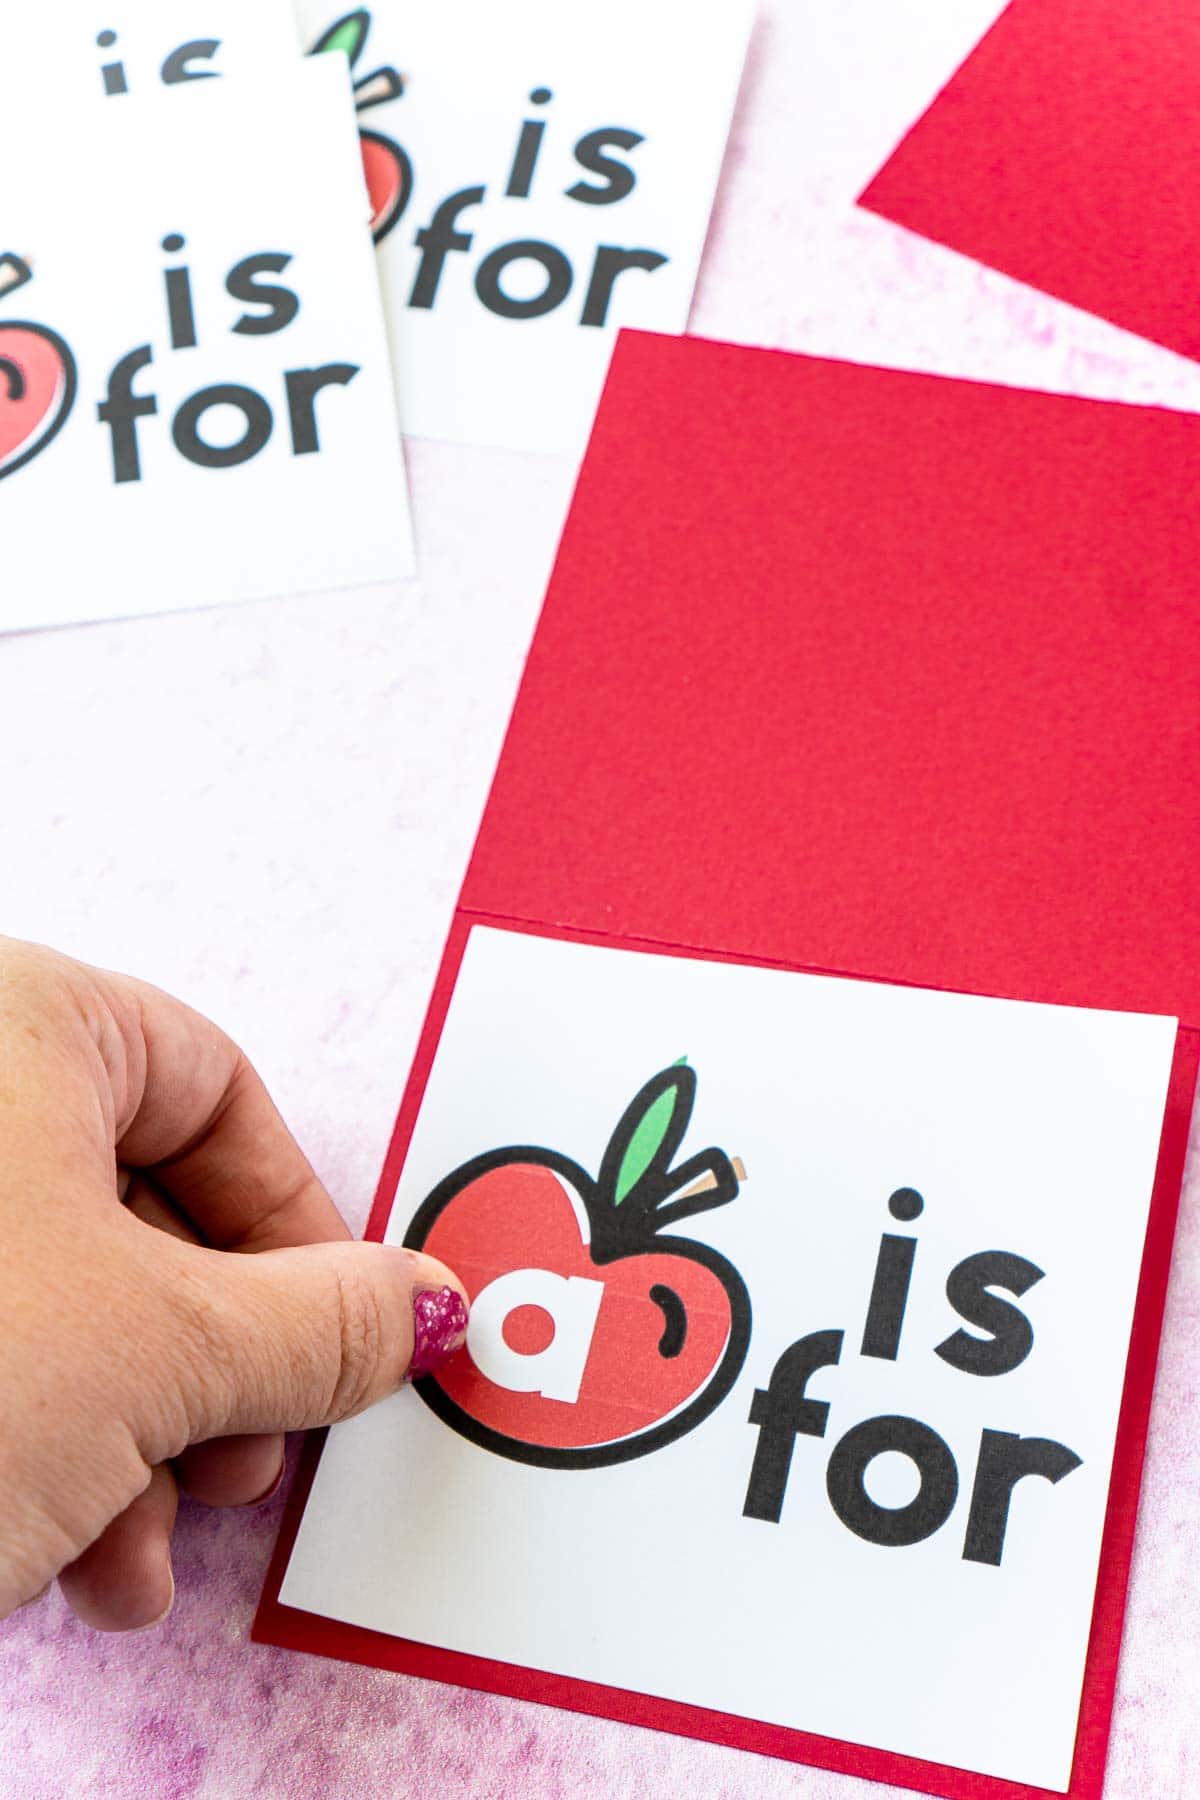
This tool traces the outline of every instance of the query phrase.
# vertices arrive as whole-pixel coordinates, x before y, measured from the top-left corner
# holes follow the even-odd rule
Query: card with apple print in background
[[[57,120],[99,102],[119,106],[129,100],[222,77],[270,78],[299,55],[299,39],[289,0],[81,0],[55,0],[52,8],[28,1],[6,7],[0,34],[0,104],[5,115],[35,108]]]
[[[752,17],[752,0],[699,9],[683,0],[614,0],[581,29],[578,11],[555,0],[518,0],[506,7],[473,0],[416,8],[390,0],[350,13],[320,0],[297,0],[305,43],[349,55],[355,76],[404,431],[410,435],[578,454],[587,436],[617,330],[624,324],[677,334],[685,329]]]
[[[381,581],[410,574],[413,565],[401,447],[349,85],[335,59],[299,59],[267,80],[203,81],[78,112],[29,154],[28,130],[7,119],[6,160],[24,156],[26,174],[4,197],[0,269],[0,527],[4,548],[0,626],[15,629]]]
[[[456,1267],[474,1300],[467,1352],[443,1372],[330,1435],[279,1593],[283,1606],[468,1654],[1062,1792],[1069,1780],[1123,1376],[1176,1032],[1172,1020],[987,999],[609,947],[475,925],[467,933],[384,1239],[427,1249]]]

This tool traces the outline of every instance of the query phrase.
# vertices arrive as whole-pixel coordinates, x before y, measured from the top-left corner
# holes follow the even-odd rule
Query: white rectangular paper
[[[623,325],[679,334],[686,324],[752,17],[751,0],[698,9],[686,0],[613,0],[594,18],[559,0],[449,0],[426,8],[379,0],[349,34],[368,160],[379,205],[380,257],[405,433],[535,450],[579,452],[586,440],[617,329]],[[338,9],[320,0],[297,0],[305,43],[316,44],[338,24]],[[370,105],[396,76],[405,84],[400,97]]]
[[[644,1080],[685,1054],[698,1086],[677,1163],[714,1145],[745,1160],[746,1178],[732,1202],[672,1223],[670,1233],[717,1251],[740,1272],[753,1308],[748,1352],[731,1392],[691,1430],[645,1455],[575,1470],[534,1465],[469,1441],[410,1391],[330,1434],[281,1591],[284,1604],[384,1632],[1058,1790],[1067,1788],[1125,1362],[1175,1036],[1173,1020],[987,999],[566,943],[478,927],[469,938],[386,1236],[399,1243],[422,1203],[460,1164],[502,1146],[546,1147],[597,1175],[615,1122]],[[938,1437],[957,1470],[957,1499],[912,1543],[880,1542],[847,1526],[826,1489],[835,1454],[845,1471],[859,1425],[881,1417]],[[744,1513],[764,1426],[749,1419],[785,1350],[812,1332],[843,1332],[840,1362],[814,1371],[803,1397],[830,1407],[793,1436],[778,1522]],[[1013,1485],[997,1562],[965,1557],[983,1432],[1056,1443],[1071,1465],[1054,1481],[1031,1475]],[[897,1356],[862,1353],[883,1235],[916,1242]],[[860,1475],[875,1522],[906,1507],[918,1490],[945,1503],[945,1477],[892,1450]],[[1042,1272],[1023,1292],[975,1289],[974,1304],[1007,1303],[989,1322],[959,1314],[946,1289],[954,1269],[960,1303],[976,1253],[1001,1250]],[[610,1409],[666,1376],[641,1368],[631,1326]],[[577,1400],[533,1398],[565,1441],[593,1379],[586,1359]],[[462,1266],[472,1292],[506,1262],[503,1241]],[[497,1367],[496,1325],[484,1323],[467,1354]],[[1017,1356],[1008,1372],[974,1373],[961,1361],[995,1356]],[[553,1380],[569,1376],[579,1319],[573,1320]],[[618,1263],[591,1269],[603,1285],[601,1321]],[[524,1245],[513,1261],[533,1268],[542,1246]],[[982,1500],[975,1550],[989,1538]]]
[[[84,108],[39,136],[12,114],[0,130],[0,160],[22,172],[4,194],[0,264],[0,628],[13,629],[379,581],[409,574],[413,566],[401,445],[346,69],[334,58],[298,59],[270,80],[206,80]]]

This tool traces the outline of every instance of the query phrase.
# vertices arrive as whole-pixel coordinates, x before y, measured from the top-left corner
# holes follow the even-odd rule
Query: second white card
[[[269,81],[212,80],[86,109],[43,142],[5,204],[0,247],[0,527],[6,555],[0,593],[0,628],[12,629],[369,583],[406,575],[413,567],[401,444],[349,85],[337,58],[301,60]],[[16,137],[25,128],[10,115],[5,129]]]
[[[536,450],[579,453],[586,440],[618,327],[625,325],[678,334],[686,324],[752,17],[750,0],[699,9],[685,0],[612,0],[593,21],[559,0],[459,0],[418,8],[390,0],[346,14],[321,0],[299,0],[298,14],[308,46],[329,42],[352,58],[404,423],[408,434]]]

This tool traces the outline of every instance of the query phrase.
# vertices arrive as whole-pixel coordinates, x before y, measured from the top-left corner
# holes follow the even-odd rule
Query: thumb
[[[351,1416],[395,1391],[407,1377],[415,1379],[439,1367],[465,1343],[468,1312],[464,1287],[440,1261],[405,1249],[373,1243],[337,1242],[239,1255],[186,1246],[192,1280],[174,1286],[173,1303],[182,1306],[175,1373],[193,1441],[232,1434],[284,1431],[324,1425]]]

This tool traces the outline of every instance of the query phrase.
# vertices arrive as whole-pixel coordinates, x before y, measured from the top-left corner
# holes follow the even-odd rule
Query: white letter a
[[[563,1277],[548,1270],[529,1268],[509,1272],[485,1286],[472,1302],[467,1339],[468,1352],[479,1370],[491,1381],[513,1392],[539,1393],[547,1398],[570,1403],[577,1401],[604,1289],[603,1282],[581,1277]],[[503,1324],[513,1310],[526,1304],[547,1311],[554,1323],[553,1340],[541,1351],[526,1354],[513,1350],[503,1337]]]

